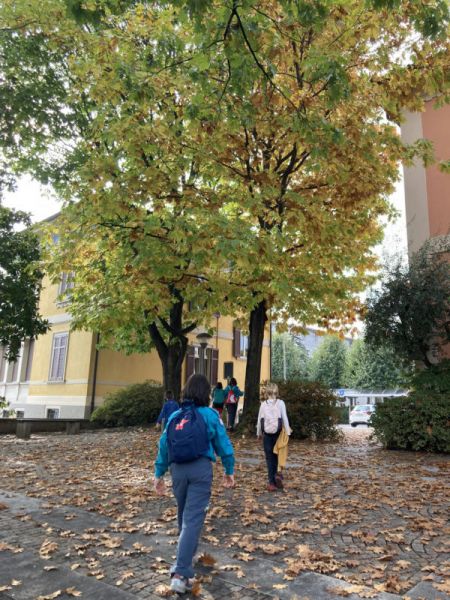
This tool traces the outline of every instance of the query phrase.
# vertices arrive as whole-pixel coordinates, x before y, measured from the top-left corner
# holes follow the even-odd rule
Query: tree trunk
[[[267,314],[267,307],[266,300],[262,300],[250,313],[249,332],[249,345],[248,349],[245,382],[245,398],[243,416],[244,424],[250,427],[256,423],[250,423],[250,420],[255,421],[259,408],[260,386],[262,352],[265,329],[265,325],[268,319]]]
[[[162,364],[163,376],[163,385],[165,389],[173,392],[175,399],[180,399],[182,387],[182,367],[186,355],[188,343],[188,339],[186,335],[196,327],[196,322],[183,328],[183,309],[184,301],[179,291],[171,286],[171,292],[176,301],[171,308],[168,321],[161,317],[158,319],[158,323],[154,322],[149,325],[148,331],[153,343],[155,346]],[[165,331],[166,336],[166,340],[160,331]]]
[[[165,390],[170,390],[174,393],[174,398],[178,399],[181,397],[182,383],[182,366],[186,354],[187,344],[187,339],[183,335],[184,339],[180,339],[174,340],[170,346],[167,346],[163,353],[163,357],[158,351],[162,365],[163,371],[163,385]]]

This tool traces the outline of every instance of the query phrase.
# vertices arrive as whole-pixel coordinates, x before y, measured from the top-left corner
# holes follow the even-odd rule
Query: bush
[[[446,359],[440,363],[417,373],[413,378],[412,387],[417,393],[421,393],[430,391],[445,395],[450,399],[450,360]]]
[[[377,409],[371,420],[374,428],[374,435],[387,449],[398,449],[450,453],[450,360],[420,372],[414,377],[412,393],[408,397],[400,398],[387,398],[383,404],[377,405]]]
[[[140,425],[148,424],[156,421],[162,406],[164,398],[164,389],[159,383],[151,381],[147,381],[142,383],[136,384],[126,387],[107,395],[103,405],[95,409],[91,417],[91,421],[107,427],[114,427]]]
[[[289,419],[293,432],[292,437],[298,439],[313,438],[319,440],[328,440],[335,441],[341,439],[342,434],[336,427],[339,417],[339,409],[336,405],[336,397],[329,389],[316,382],[279,382],[279,394],[286,404]]]
[[[398,449],[435,452],[450,452],[450,429],[449,422],[450,414],[448,397],[428,391],[419,398],[415,392],[410,397],[396,398],[387,398],[383,404],[378,404],[376,411],[372,417],[371,422],[374,429],[374,436],[388,449]]]

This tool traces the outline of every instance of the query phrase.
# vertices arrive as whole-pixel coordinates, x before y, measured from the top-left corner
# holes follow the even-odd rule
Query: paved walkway
[[[219,469],[203,538],[204,561],[199,567],[201,583],[196,597],[213,599],[238,598],[242,600],[270,598],[328,600],[344,597],[354,600],[359,598],[429,600],[450,599],[448,579],[450,559],[448,520],[448,457],[384,451],[367,443],[367,428],[347,429],[346,444],[292,443],[284,493],[266,493],[263,452],[254,439],[235,439],[238,461],[236,490],[221,489]],[[84,433],[78,436],[36,435],[26,442],[7,435],[0,438],[0,448],[3,461],[0,482],[0,600],[22,600],[84,598],[100,600],[153,599],[167,596],[168,567],[174,556],[177,537],[175,500],[170,496],[160,499],[151,491],[149,466],[155,456],[156,432],[130,429]]]

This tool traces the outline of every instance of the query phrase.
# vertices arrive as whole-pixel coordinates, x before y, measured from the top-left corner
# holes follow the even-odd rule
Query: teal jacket
[[[227,395],[224,390],[225,389],[214,388],[212,396],[213,404],[219,405],[223,405],[226,399]]]
[[[216,462],[216,455],[220,456],[226,474],[231,476],[234,472],[234,465],[235,463],[233,447],[229,439],[222,421],[216,411],[209,407],[198,407],[197,409],[205,421],[210,442],[209,449],[205,456],[213,462]],[[159,449],[155,464],[155,477],[160,478],[167,472],[169,465],[167,442],[167,427],[171,420],[181,411],[176,411],[170,415],[164,431],[159,440]]]

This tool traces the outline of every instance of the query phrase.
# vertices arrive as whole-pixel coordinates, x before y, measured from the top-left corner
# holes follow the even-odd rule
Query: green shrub
[[[447,359],[438,364],[419,372],[413,377],[412,388],[418,393],[430,391],[446,395],[450,399],[450,360]]]
[[[339,409],[336,405],[336,397],[329,389],[316,382],[279,382],[279,394],[286,404],[289,419],[293,432],[292,437],[298,439],[312,438],[319,440],[328,440],[335,441],[342,438],[342,434],[336,427],[339,417]]]
[[[107,395],[103,405],[94,410],[90,420],[102,426],[111,427],[142,425],[155,422],[161,409],[164,397],[164,389],[159,383],[151,381],[147,381],[142,383],[136,384],[126,387]]]
[[[414,377],[412,385],[413,390],[408,397],[400,398],[387,398],[383,404],[377,405],[377,409],[371,420],[374,430],[374,435],[386,448],[449,453],[450,449],[450,360],[420,372]]]
[[[341,424],[345,424],[348,425],[349,423],[349,414],[350,410],[348,406],[341,406],[337,408],[337,423]]]
[[[388,449],[399,449],[419,451],[441,452],[450,453],[450,428],[449,424],[450,412],[449,398],[443,395],[429,392],[418,397],[417,392],[413,392],[410,397],[392,398],[386,399],[384,403],[378,404],[375,414],[371,417],[371,422],[374,429],[374,436]]]

